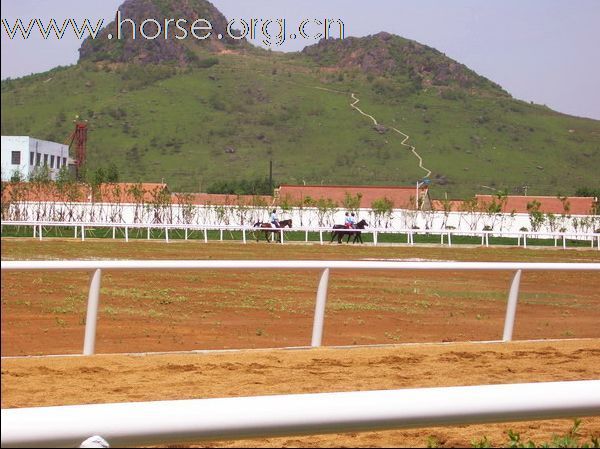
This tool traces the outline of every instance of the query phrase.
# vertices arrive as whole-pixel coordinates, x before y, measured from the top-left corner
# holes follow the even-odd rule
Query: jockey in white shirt
[[[277,216],[276,209],[273,209],[273,210],[270,217],[270,221],[273,227],[275,228],[279,228],[280,226]]]

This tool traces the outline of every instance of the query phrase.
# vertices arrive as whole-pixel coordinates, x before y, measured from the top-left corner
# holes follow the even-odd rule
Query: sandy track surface
[[[514,338],[520,342],[478,344],[457,342],[501,339],[511,273],[419,273],[335,272],[331,276],[323,344],[358,346],[352,349],[274,350],[146,355],[104,355],[86,357],[5,358],[18,355],[79,354],[82,349],[89,275],[85,273],[2,273],[2,407],[17,407],[303,393],[571,380],[600,379],[599,277],[587,272],[527,273],[523,275]],[[103,354],[111,353],[298,346],[309,345],[318,273],[277,271],[267,273],[231,272],[226,275],[213,270],[204,272],[149,273],[139,272],[106,272],[103,276],[96,351]],[[562,262],[597,262],[599,252],[587,250],[556,251],[509,248],[454,248],[282,245],[199,244],[195,242],[131,242],[52,240],[2,239],[2,260],[137,259],[422,260]],[[553,433],[563,435],[572,427],[572,420],[547,421],[223,442],[204,442],[209,447],[354,447],[469,446],[485,437],[495,445],[508,444],[508,428],[539,444],[550,441]],[[580,433],[587,443],[592,435],[600,436],[600,418],[584,418]],[[360,345],[411,342],[416,345],[365,347]]]
[[[85,357],[6,358],[2,360],[2,408],[136,401],[145,401],[364,390],[394,389],[424,387],[600,379],[600,339],[579,340],[501,343],[462,343],[394,346],[340,349],[282,350],[259,350],[234,352],[132,355],[108,355]],[[486,437],[495,445],[507,444],[506,430],[511,429],[520,432],[523,439],[531,439],[539,444],[550,440],[553,434],[564,434],[571,428],[572,420],[552,420],[531,422],[432,428],[412,430],[354,433],[223,442],[207,442],[187,445],[205,447],[395,447],[427,446],[428,442],[437,442],[441,447],[471,446],[471,442]],[[600,434],[600,417],[583,419],[581,434],[588,442],[591,436]]]

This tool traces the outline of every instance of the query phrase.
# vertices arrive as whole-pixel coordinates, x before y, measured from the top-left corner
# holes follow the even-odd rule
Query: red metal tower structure
[[[76,118],[75,123],[75,129],[70,137],[69,150],[75,142],[75,158],[76,178],[80,180],[82,168],[86,161],[87,130],[87,121],[82,121]]]

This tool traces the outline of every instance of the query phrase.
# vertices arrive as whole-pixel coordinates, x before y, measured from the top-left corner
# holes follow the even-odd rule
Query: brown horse
[[[337,238],[340,245],[344,236],[348,236],[347,243],[349,243],[350,237],[354,235],[353,243],[356,243],[358,239],[362,245],[363,242],[360,229],[364,229],[369,224],[363,219],[356,224],[356,228],[352,229],[347,228],[343,225],[335,225],[334,224],[330,243],[332,243],[337,236]]]
[[[254,224],[254,228],[260,228],[264,232],[265,238],[269,244],[271,241],[270,237],[272,233],[276,233],[274,238],[278,240],[276,241],[280,241],[281,233],[279,229],[287,227],[292,228],[292,219],[288,219],[279,221],[279,227],[277,228],[272,227],[272,223],[258,222]],[[255,234],[257,242],[259,241],[260,233]]]

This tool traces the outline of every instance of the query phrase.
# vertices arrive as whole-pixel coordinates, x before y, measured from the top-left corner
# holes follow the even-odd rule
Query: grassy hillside
[[[521,193],[520,187],[528,185],[528,194],[572,194],[577,187],[598,184],[600,160],[600,121],[565,116],[544,107],[510,99],[492,84],[476,89],[456,85],[410,87],[410,73],[403,78],[396,74],[364,72],[351,66],[331,68],[304,53],[284,54],[253,50],[240,54],[215,54],[196,49],[198,63],[193,67],[175,67],[171,65],[142,66],[103,62],[88,62],[2,83],[2,114],[1,131],[3,135],[26,135],[62,142],[70,135],[76,113],[89,120],[88,168],[92,170],[115,162],[124,181],[166,181],[174,191],[198,191],[217,181],[263,177],[268,174],[269,160],[273,160],[275,181],[291,183],[412,184],[425,174],[418,166],[417,158],[400,145],[401,136],[389,130],[383,134],[374,129],[371,121],[350,107],[352,91],[361,99],[359,106],[387,127],[395,127],[411,136],[410,143],[416,147],[430,171],[435,196],[459,197],[488,191],[481,185]],[[319,90],[318,86],[347,93]]]

